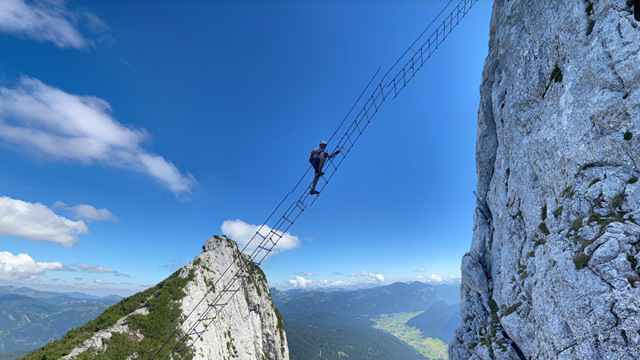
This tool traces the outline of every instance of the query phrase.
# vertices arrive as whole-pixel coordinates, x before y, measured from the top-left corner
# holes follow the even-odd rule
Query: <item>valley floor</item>
[[[384,314],[379,316],[367,317],[376,323],[375,328],[382,330],[394,336],[407,343],[427,358],[434,359],[448,359],[447,350],[447,345],[440,339],[428,337],[424,338],[420,330],[405,324],[408,320],[422,313],[423,312],[409,312],[405,313]]]

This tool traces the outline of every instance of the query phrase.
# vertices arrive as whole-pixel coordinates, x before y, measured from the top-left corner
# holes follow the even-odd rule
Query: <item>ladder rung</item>
[[[205,321],[214,320],[217,318],[215,317],[210,317],[212,318],[207,318],[199,319],[196,321]]]
[[[194,346],[193,345],[192,343],[191,345],[189,345],[177,350],[171,351],[171,353],[179,353],[186,349],[188,349]]]
[[[222,304],[210,304],[209,307],[222,306],[228,305],[226,304],[228,303],[224,303]]]

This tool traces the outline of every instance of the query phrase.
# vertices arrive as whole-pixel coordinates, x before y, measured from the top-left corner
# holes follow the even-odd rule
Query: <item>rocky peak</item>
[[[484,66],[478,122],[476,161],[478,177],[474,232],[471,249],[462,259],[461,322],[449,347],[450,359],[640,359],[640,277],[638,270],[640,243],[640,168],[640,66],[640,30],[627,0],[561,1],[495,0],[491,23],[489,53]]]
[[[94,359],[161,360],[169,358],[171,350],[193,344],[181,358],[186,359],[209,359],[288,360],[289,356],[283,321],[271,298],[266,277],[260,268],[254,263],[246,274],[246,282],[238,281],[235,286],[239,289],[213,321],[197,321],[213,301],[223,286],[238,270],[238,258],[247,259],[246,255],[240,253],[235,242],[223,236],[214,236],[205,243],[203,251],[184,267],[154,287],[124,299],[87,324],[68,332],[64,337],[28,354],[24,359],[28,360],[51,359]],[[203,331],[201,337],[180,345],[175,334],[188,334],[197,323],[196,330]],[[210,292],[217,280],[219,284]]]
[[[289,358],[283,320],[273,303],[265,274],[257,265],[252,265],[246,282],[237,281],[240,290],[227,304],[214,322],[208,325],[200,340],[195,342],[194,359],[265,359],[283,360]],[[185,322],[181,328],[186,332],[194,325],[197,319],[206,309],[206,304],[212,303],[224,285],[237,271],[239,262],[234,259],[242,255],[246,260],[246,255],[241,254],[235,242],[224,236],[214,236],[203,245],[203,251],[184,267],[180,276],[185,276],[192,271],[196,274],[195,278],[184,287],[185,295],[181,304],[183,314],[188,314],[195,309],[194,313]],[[208,292],[214,281],[219,280],[214,292]],[[229,270],[224,273],[229,265]]]

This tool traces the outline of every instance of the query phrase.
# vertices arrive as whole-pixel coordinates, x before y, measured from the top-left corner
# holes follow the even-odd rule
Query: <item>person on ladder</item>
[[[325,150],[327,143],[326,141],[320,141],[319,145],[320,146],[312,150],[309,160],[315,170],[315,176],[311,188],[310,195],[320,194],[320,192],[316,191],[315,188],[320,177],[325,174],[322,171],[322,169],[325,161],[328,157],[330,159],[340,153],[340,150],[336,150],[336,151],[329,155]]]

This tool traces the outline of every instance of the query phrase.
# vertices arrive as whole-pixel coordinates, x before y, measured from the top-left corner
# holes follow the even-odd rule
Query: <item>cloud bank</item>
[[[0,278],[4,281],[16,281],[20,282],[34,280],[47,271],[64,270],[66,267],[59,262],[36,262],[32,257],[25,253],[14,255],[9,252],[0,252]]]
[[[36,262],[29,254],[23,253],[15,255],[9,252],[0,252],[0,280],[5,281],[27,282],[35,280],[40,276],[49,271],[78,272],[111,274],[118,276],[130,277],[129,275],[96,264],[76,263],[71,263],[63,264],[60,262]],[[83,280],[83,277],[73,277],[77,281]]]
[[[55,214],[51,209],[40,203],[31,203],[2,196],[0,199],[0,236],[15,236],[37,241],[54,243],[67,247],[72,247],[78,240],[77,236],[80,234],[88,234],[89,230],[82,220],[74,221]]]
[[[316,276],[318,275],[314,272],[310,272],[302,271],[304,272],[294,273],[294,275],[309,276]]]
[[[78,20],[84,21],[89,29],[97,33],[103,33],[102,38],[113,39],[107,34],[110,29],[105,23],[94,14],[88,11],[78,12],[72,11],[65,7],[65,2],[61,0],[38,0],[28,2],[24,0],[1,0],[0,5],[0,31],[19,36],[43,42],[50,41],[61,48],[72,48],[79,49],[94,45],[93,41],[85,39],[77,27]]]
[[[313,289],[314,288],[341,287],[339,286],[351,286],[356,285],[356,282],[346,281],[329,281],[325,279],[321,280],[312,280],[306,279],[301,276],[296,276],[296,279],[288,280],[286,283],[289,287],[301,289],[309,288]]]
[[[99,163],[107,166],[128,169],[147,174],[173,193],[178,199],[187,200],[196,181],[190,173],[182,174],[174,164],[166,160],[162,156],[148,152],[141,147],[142,143],[150,138],[146,130],[124,126],[112,117],[109,103],[96,97],[70,94],[30,77],[22,76],[16,88],[0,88],[0,138],[6,142],[39,156],[54,160],[75,161],[87,164]]]
[[[362,271],[346,275],[357,279],[353,281],[344,281],[340,280],[336,281],[330,281],[325,279],[319,280],[314,280],[308,279],[299,275],[315,276],[315,273],[301,272],[293,279],[284,282],[286,288],[293,288],[304,289],[308,288],[312,289],[319,288],[342,287],[362,286],[363,285],[377,284],[382,285],[386,278],[380,272],[376,273],[362,270]]]
[[[237,242],[241,250],[248,244],[251,239],[256,233],[260,227],[260,225],[248,224],[241,220],[238,219],[234,220],[227,220],[221,225],[221,230],[223,234]],[[299,238],[288,233],[283,233],[278,230],[277,234],[282,237],[278,242],[269,255],[273,255],[291,249],[301,247],[301,242]],[[258,236],[256,237],[245,251],[246,252],[251,252],[259,245],[262,238]],[[267,236],[272,229],[265,225],[260,231],[263,236]]]
[[[381,283],[384,282],[385,278],[380,272],[376,273],[363,270],[359,272],[355,272],[348,275],[346,276],[359,278],[362,277],[371,279],[373,283],[373,281]]]
[[[114,282],[106,281],[99,279],[94,279],[94,283],[98,284],[102,284],[111,285],[115,284]]]

